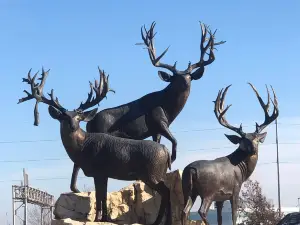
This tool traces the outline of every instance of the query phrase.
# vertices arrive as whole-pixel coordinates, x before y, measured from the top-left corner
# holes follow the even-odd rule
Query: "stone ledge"
[[[152,224],[155,220],[157,216],[161,199],[160,195],[154,191],[142,182],[137,180],[136,182],[115,192],[108,193],[107,198],[107,203],[108,213],[111,219],[112,220],[119,224]],[[87,225],[91,224],[112,224],[110,223],[90,223],[95,219],[96,207],[95,192],[90,192],[84,193],[65,193],[60,196],[56,202],[54,211],[55,219],[58,220],[55,225],[66,224],[79,225],[83,224]],[[184,204],[181,183],[182,171],[178,170],[167,173],[166,184],[170,189],[171,195],[172,225],[181,225],[181,221],[180,221],[182,209],[184,208]],[[200,225],[201,221],[187,221],[187,225]],[[68,219],[75,222],[73,224],[70,222],[66,222]],[[78,221],[88,221],[86,222],[76,222]]]
[[[103,222],[82,222],[73,220],[69,218],[65,219],[57,220],[52,220],[51,225],[116,225],[115,223]],[[141,224],[133,223],[135,224],[130,224],[133,225],[139,225]],[[122,225],[126,225],[128,224],[124,224]]]
[[[136,223],[130,224],[125,224],[127,223],[119,224],[112,223],[106,222],[82,222],[73,220],[69,218],[65,219],[59,220],[53,220],[51,224],[52,225],[143,225],[141,224]],[[186,225],[206,225],[202,222],[200,221],[196,221],[190,220],[188,221],[187,221]],[[171,224],[173,225],[181,225],[181,223],[177,222],[175,223]]]

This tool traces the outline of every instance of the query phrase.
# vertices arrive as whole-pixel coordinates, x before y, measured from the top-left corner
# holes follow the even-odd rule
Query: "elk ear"
[[[95,108],[95,109],[88,111],[84,112],[82,116],[82,120],[85,122],[88,122],[94,118],[97,112],[98,108]]]
[[[267,133],[268,132],[265,132],[261,134],[258,134],[258,139],[260,143],[263,143],[265,140]]]
[[[240,137],[236,135],[227,135],[225,134],[226,137],[234,144],[239,144],[241,140],[241,137]]]
[[[205,68],[206,67],[202,66],[201,67],[191,74],[191,76],[193,80],[197,80],[201,78],[203,76]]]
[[[52,106],[49,106],[48,109],[48,111],[50,115],[53,119],[55,119],[59,120],[61,118],[62,114],[59,110]]]
[[[158,71],[158,74],[161,79],[162,80],[166,82],[171,82],[171,80],[173,76],[167,73],[162,71]]]

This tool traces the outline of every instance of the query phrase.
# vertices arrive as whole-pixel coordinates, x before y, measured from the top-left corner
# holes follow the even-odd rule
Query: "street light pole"
[[[276,126],[276,139],[277,155],[277,174],[278,190],[278,206],[279,212],[281,215],[281,204],[280,189],[280,177],[279,162],[279,153],[278,138],[278,127],[277,118],[275,122]]]

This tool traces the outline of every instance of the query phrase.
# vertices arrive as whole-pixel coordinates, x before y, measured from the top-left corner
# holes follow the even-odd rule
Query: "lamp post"
[[[276,140],[277,156],[277,175],[278,191],[278,206],[279,212],[281,215],[281,204],[280,189],[280,177],[279,162],[279,153],[278,138],[278,127],[277,118],[275,122],[276,128]]]

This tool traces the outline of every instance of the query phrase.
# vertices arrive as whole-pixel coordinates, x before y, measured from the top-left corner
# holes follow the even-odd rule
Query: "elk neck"
[[[258,160],[258,156],[257,153],[252,155],[243,150],[239,148],[237,149],[232,153],[227,156],[227,157],[233,165],[239,168],[241,172],[243,182],[248,179],[253,172],[256,166]]]
[[[191,82],[187,82],[183,87],[177,88],[171,83],[166,87],[163,91],[165,95],[164,105],[164,109],[168,117],[170,123],[171,122],[172,122],[182,110],[184,107],[190,94]]]
[[[74,157],[76,158],[81,151],[84,146],[85,141],[87,136],[87,133],[83,130],[80,128],[74,131],[72,131],[70,127],[68,122],[64,121],[61,121],[60,127],[61,139],[67,153],[71,159],[73,161],[74,161]]]

